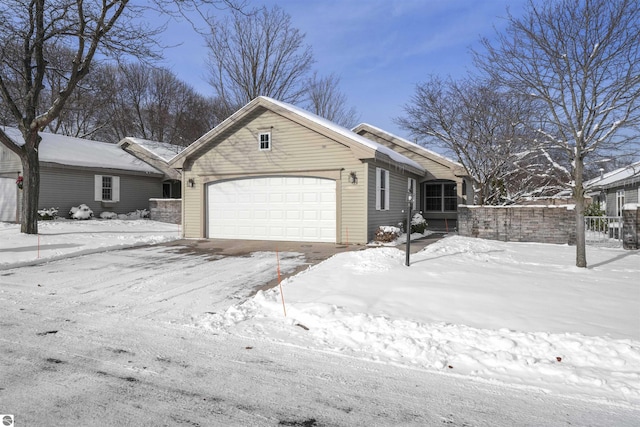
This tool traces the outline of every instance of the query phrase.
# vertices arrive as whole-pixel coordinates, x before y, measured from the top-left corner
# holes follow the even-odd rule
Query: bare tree
[[[154,37],[161,29],[149,29],[140,18],[143,8],[131,6],[128,0],[104,0],[100,2],[86,2],[82,0],[4,0],[0,5],[0,93],[4,104],[16,121],[25,142],[20,146],[0,130],[0,141],[20,157],[23,170],[23,195],[21,232],[35,235],[38,230],[37,216],[40,176],[38,149],[41,139],[38,133],[57,118],[81,81],[88,75],[97,53],[107,56],[130,55],[140,57],[154,57]],[[50,101],[44,99],[46,76],[52,62],[47,55],[52,45],[65,46],[74,51],[73,59],[54,71],[62,78],[60,88]]]
[[[303,98],[305,90],[303,82],[313,62],[311,47],[304,45],[304,34],[292,27],[289,15],[276,6],[271,9],[264,8],[253,13],[247,14],[233,10],[231,19],[224,21],[211,21],[210,26],[211,33],[207,40],[210,71],[209,82],[214,90],[216,98],[220,100],[228,115],[258,96],[268,96],[285,102],[296,103]]]
[[[214,102],[197,93],[192,87],[177,78],[176,74],[165,68],[150,67],[141,63],[132,63],[110,68],[115,83],[113,87],[114,95],[112,102],[104,106],[110,121],[100,134],[102,139],[111,142],[116,142],[127,136],[136,137],[179,145],[188,145],[217,124]]]
[[[85,79],[79,83],[64,105],[58,116],[47,125],[48,132],[83,138],[95,138],[111,121],[111,116],[106,112],[107,107],[114,102],[116,90],[116,84],[109,67],[95,62],[92,66],[91,79]],[[62,46],[47,46],[50,51],[47,55],[49,62],[45,79],[45,88],[43,92],[43,103],[48,104],[53,103],[60,92],[66,84],[66,76],[57,71],[61,69],[65,69],[65,65],[73,61],[74,51]]]
[[[429,138],[454,155],[474,179],[475,203],[495,205],[516,202],[520,197],[540,195],[552,188],[557,189],[563,171],[535,139],[528,126],[535,118],[537,107],[532,100],[501,91],[494,83],[468,79],[457,81],[434,76],[418,86],[410,103],[405,106],[405,116],[395,121],[418,138]]]
[[[563,0],[539,3],[530,0],[525,14],[521,19],[508,14],[508,28],[493,42],[484,38],[483,45],[487,52],[476,54],[477,64],[497,80],[521,94],[543,102],[546,106],[548,123],[552,126],[547,133],[553,146],[564,151],[571,164],[572,187],[576,205],[576,233],[577,237],[576,266],[587,267],[585,240],[584,214],[585,204],[584,181],[585,159],[599,152],[612,152],[631,149],[630,138],[637,138],[637,133],[631,130],[640,122],[640,3],[636,0]]]
[[[334,73],[326,77],[321,77],[315,72],[311,78],[306,80],[305,98],[303,105],[306,109],[337,124],[347,128],[351,128],[355,126],[359,120],[359,115],[354,107],[348,108],[346,95],[339,90],[340,79]]]

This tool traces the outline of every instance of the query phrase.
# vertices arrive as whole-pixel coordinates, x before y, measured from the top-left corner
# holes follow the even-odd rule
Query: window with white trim
[[[271,150],[271,133],[269,132],[259,133],[259,150],[262,151],[267,151]]]
[[[120,193],[120,178],[116,176],[94,175],[94,201],[113,202],[118,202]]]
[[[412,196],[412,205],[411,210],[416,210],[417,197],[416,194],[416,180],[412,178],[408,178],[408,191]]]
[[[623,207],[625,203],[625,190],[617,190],[616,193],[616,216],[622,216],[623,208]]]
[[[376,168],[376,210],[389,210],[389,173],[387,170],[380,168]]]

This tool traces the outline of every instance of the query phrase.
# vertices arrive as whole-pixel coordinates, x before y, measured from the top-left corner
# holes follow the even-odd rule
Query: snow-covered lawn
[[[452,236],[439,241],[412,257],[412,267],[404,267],[404,253],[394,248],[380,248],[340,254],[283,282],[283,291],[287,314],[285,319],[280,292],[276,289],[260,293],[251,300],[229,308],[225,314],[212,316],[201,324],[216,331],[225,329],[232,334],[263,337],[267,339],[315,349],[441,372],[445,374],[471,376],[477,379],[535,387],[559,393],[626,404],[640,403],[640,253],[613,249],[588,248],[591,267],[585,270],[574,267],[575,247],[490,241]]]
[[[588,247],[589,269],[574,268],[575,248],[569,246],[499,242],[450,236],[413,255],[411,267],[404,266],[404,253],[396,248],[384,247],[343,253],[282,282],[287,317],[283,312],[282,297],[278,287],[231,306],[225,311],[204,309],[183,318],[205,332],[224,333],[379,362],[478,380],[546,390],[555,393],[628,406],[640,404],[640,252]],[[111,249],[178,239],[179,226],[144,220],[72,221],[40,222],[39,254],[37,236],[20,235],[18,225],[0,223],[0,270]],[[166,259],[177,277],[192,266],[174,255]],[[216,260],[210,268],[232,269],[233,258]],[[108,294],[110,301],[116,305],[118,294]]]
[[[58,219],[54,221],[39,221],[39,235],[31,235],[21,234],[19,225],[0,221],[0,269],[33,264],[85,254],[100,252],[115,249],[169,241],[178,239],[180,235],[179,225],[146,220],[72,220]]]

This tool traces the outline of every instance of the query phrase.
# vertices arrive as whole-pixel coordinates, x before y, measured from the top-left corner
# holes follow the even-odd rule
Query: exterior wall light
[[[187,182],[187,186],[191,188],[194,188],[195,186],[195,182],[193,178],[190,178]]]
[[[349,182],[352,184],[357,184],[358,180],[357,176],[355,171],[351,171],[349,177]]]

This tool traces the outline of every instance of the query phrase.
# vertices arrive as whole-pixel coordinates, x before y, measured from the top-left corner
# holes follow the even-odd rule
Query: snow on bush
[[[104,211],[100,214],[100,218],[103,219],[115,219],[119,216],[117,214],[113,212]]]
[[[85,220],[91,219],[93,215],[93,211],[86,205],[82,204],[77,207],[72,207],[69,213],[72,219]]]
[[[379,226],[375,233],[375,241],[378,242],[387,243],[395,241],[402,233],[401,229],[399,227],[391,226]]]
[[[53,220],[57,218],[59,209],[57,208],[52,208],[54,207],[50,208],[41,209],[37,211],[38,217],[38,219],[43,220]]]
[[[143,219],[149,217],[149,211],[145,209],[141,209],[143,210],[137,210],[134,212],[130,212],[126,214],[118,214],[117,217],[118,219],[125,220]]]
[[[411,233],[420,233],[422,234],[426,230],[427,224],[426,220],[424,218],[421,214],[422,213],[415,213],[412,218],[411,223]]]

